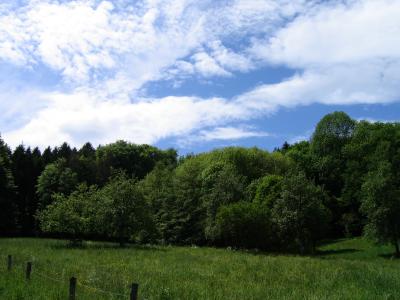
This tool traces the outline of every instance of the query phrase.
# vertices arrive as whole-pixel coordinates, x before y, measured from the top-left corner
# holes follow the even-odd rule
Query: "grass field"
[[[400,299],[400,261],[391,259],[392,248],[374,246],[360,238],[333,242],[320,247],[320,254],[313,257],[304,257],[285,255],[271,255],[258,253],[209,248],[177,247],[131,247],[120,249],[112,244],[86,242],[85,247],[80,249],[66,247],[66,241],[21,238],[9,239],[3,237],[0,241],[0,254],[2,263],[0,277],[0,299],[68,299],[68,279],[72,276],[78,277],[77,299],[129,299],[129,285],[133,282],[139,282],[139,299]],[[33,269],[30,282],[26,282],[23,270],[27,260],[33,261]],[[9,253],[13,255],[15,264],[11,272],[7,272],[6,257]],[[109,292],[122,295],[113,295],[104,292]]]

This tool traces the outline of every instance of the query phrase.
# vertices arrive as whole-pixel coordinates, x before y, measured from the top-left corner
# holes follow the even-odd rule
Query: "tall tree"
[[[400,257],[400,252],[399,248],[400,244],[400,195],[399,180],[393,176],[392,165],[387,161],[379,162],[377,169],[369,173],[362,187],[363,199],[361,209],[367,216],[367,223],[365,227],[365,232],[367,236],[372,238],[381,243],[391,243],[395,248],[397,257]]]
[[[345,147],[343,152],[345,156],[346,167],[343,174],[344,182],[344,186],[341,197],[342,202],[345,206],[344,223],[348,231],[357,234],[361,233],[363,224],[366,218],[359,213],[359,209],[364,197],[362,190],[362,184],[366,181],[368,173],[376,170],[381,162],[385,161],[391,164],[393,177],[400,178],[400,124],[386,123],[381,123],[377,122],[373,123],[361,121],[357,125],[350,143]]]
[[[8,147],[0,137],[0,221],[0,231],[1,235],[12,234],[16,232],[16,227],[17,207],[15,201],[16,192],[16,188],[12,174],[11,167],[10,150]]]
[[[176,150],[169,150],[163,151],[148,145],[138,145],[122,141],[117,141],[117,142],[104,146],[98,148],[96,152],[96,156],[98,176],[98,182],[101,184],[105,184],[110,176],[117,170],[123,170],[128,176],[137,178],[138,179],[142,179],[153,169],[157,162],[163,162],[167,164],[176,164]]]
[[[74,191],[78,183],[77,174],[72,171],[67,165],[67,163],[65,159],[62,158],[57,160],[57,161],[46,166],[44,170],[38,179],[37,189],[37,193],[39,198],[39,209],[44,209],[45,207],[53,202],[53,198],[52,198],[54,194],[61,194],[68,195]]]
[[[280,237],[283,242],[297,247],[298,251],[302,254],[315,251],[316,241],[324,236],[326,231],[329,219],[329,213],[327,209],[324,205],[324,195],[321,189],[313,183],[307,179],[303,172],[295,172],[285,177],[282,183],[282,193],[280,198],[275,203],[272,209],[272,216],[274,224],[277,226]]]
[[[162,244],[171,242],[171,237],[173,236],[173,232],[171,232],[171,228],[173,228],[174,220],[174,213],[175,195],[173,178],[174,174],[174,170],[172,166],[161,163],[158,163],[154,169],[140,182],[140,188],[142,189],[144,196],[150,207],[153,215],[157,230],[158,238]]]
[[[63,194],[53,194],[54,201],[38,213],[38,217],[41,230],[46,233],[61,235],[66,238],[69,238],[73,245],[80,245],[83,238],[93,234],[98,228],[98,224],[95,223],[96,211],[103,205],[99,202],[91,203],[99,197],[96,197],[97,189],[95,186],[88,188],[85,184],[78,186],[77,190],[67,196]]]
[[[343,158],[343,147],[351,141],[356,124],[356,122],[343,112],[334,112],[323,117],[317,125],[311,141],[311,149],[313,154],[317,157],[318,181],[320,184],[324,185],[326,190],[332,195],[339,198],[343,185],[343,181],[342,174],[345,166],[345,162]]]
[[[16,203],[18,207],[18,224],[21,235],[32,235],[35,231],[35,220],[34,216],[38,206],[38,198],[36,192],[36,188],[37,180],[43,169],[43,165],[40,150],[36,147],[32,152],[29,146],[26,150],[23,145],[19,145],[14,151],[11,156],[13,177],[18,188],[18,194]]]
[[[96,162],[96,151],[90,143],[86,143],[80,150],[76,152],[74,150],[69,161],[68,165],[77,175],[77,180],[81,183],[85,182],[88,186],[89,185],[97,184],[96,171],[97,173]]]
[[[171,234],[171,240],[176,243],[189,244],[201,244],[205,242],[204,231],[205,210],[202,204],[202,192],[201,187],[202,183],[201,179],[202,161],[194,158],[189,158],[175,170],[174,182],[175,200],[172,210],[173,218],[169,226],[169,231]]]
[[[245,177],[240,175],[234,165],[224,162],[211,162],[201,173],[202,194],[201,197],[202,204],[205,208],[206,217],[205,224],[205,237],[212,240],[215,235],[215,217],[220,206],[240,201],[244,198],[245,182]]]
[[[153,219],[150,213],[150,208],[144,197],[142,191],[134,179],[128,179],[123,173],[116,175],[101,191],[101,206],[96,209],[100,212],[96,213],[100,218],[100,223],[102,224],[103,232],[107,237],[117,240],[121,246],[130,241],[144,241],[153,239],[155,229]]]
[[[323,117],[317,125],[311,140],[311,153],[314,157],[313,160],[315,171],[315,179],[317,183],[323,187],[330,197],[328,205],[332,213],[332,224],[333,230],[331,234],[334,236],[341,236],[344,229],[342,225],[342,216],[344,212],[340,199],[345,182],[343,177],[346,167],[345,155],[343,153],[343,149],[351,142],[356,124],[345,112],[334,112]]]

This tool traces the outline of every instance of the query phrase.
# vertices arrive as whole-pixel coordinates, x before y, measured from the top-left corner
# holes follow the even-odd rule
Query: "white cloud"
[[[285,23],[286,21],[307,10],[315,4],[319,2],[318,0],[232,0],[228,1],[215,1],[215,3],[221,3],[221,5],[214,7],[208,20],[209,27],[209,31],[217,32],[223,35],[229,35],[236,37],[243,35],[243,33],[248,33],[251,35],[265,34],[274,31],[279,26]]]
[[[218,64],[216,60],[206,53],[204,52],[200,52],[193,55],[192,58],[195,70],[203,76],[207,77],[218,76],[230,76],[233,75],[229,72],[225,70]]]
[[[43,1],[30,1],[28,5],[15,11],[0,11],[0,30],[1,36],[0,59],[21,63],[44,63],[62,74],[67,81],[82,84],[90,84],[105,75],[112,80],[115,74],[127,76],[134,83],[132,90],[138,88],[146,82],[161,76],[160,70],[173,64],[177,58],[187,55],[190,49],[199,45],[204,38],[202,24],[203,18],[194,10],[186,14],[175,8],[170,11],[171,5],[148,2],[143,9],[128,7],[123,11],[116,10],[110,1],[81,1],[68,1],[63,3]],[[162,19],[163,24],[155,25]]]
[[[203,140],[207,141],[218,140],[231,140],[247,138],[254,137],[266,137],[271,135],[267,132],[259,131],[255,131],[251,129],[246,128],[234,127],[217,127],[210,130],[201,130],[197,136],[196,135],[196,140]]]
[[[175,63],[173,67],[167,71],[170,76],[166,76],[165,79],[184,79],[189,76],[197,74],[203,77],[216,77],[214,76],[228,77],[232,76],[234,71],[247,72],[254,68],[251,58],[243,54],[237,53],[225,47],[220,40],[216,40],[207,44],[205,48],[191,56],[190,61],[180,60]]]
[[[383,119],[379,119],[368,117],[361,117],[356,119],[358,120],[356,121],[366,121],[372,123],[395,123],[400,121],[398,120],[391,120]]]
[[[282,0],[278,1],[264,0],[245,1],[241,0],[219,2],[187,0],[161,1],[143,0],[138,2],[81,0],[59,2],[47,0],[46,1],[28,0],[27,4],[18,8],[14,6],[0,6],[0,60],[33,66],[44,63],[63,75],[64,79],[69,82],[88,85],[98,81],[112,80],[116,77],[129,78],[132,92],[138,90],[147,82],[164,78],[167,69],[173,67],[178,60],[193,55],[195,71],[204,76],[229,76],[229,70],[246,71],[250,69],[250,58],[223,47],[220,42],[215,43],[208,52],[198,53],[198,49],[212,41],[219,41],[226,38],[240,39],[249,35],[270,32],[278,23],[306,7],[303,0],[292,1]]]
[[[221,98],[202,99],[191,97],[169,97],[154,100],[144,99],[135,103],[130,103],[122,99],[118,101],[109,101],[98,98],[96,94],[91,94],[91,91],[78,91],[72,94],[65,94],[55,93],[42,95],[42,101],[48,101],[48,106],[40,111],[24,126],[4,134],[5,139],[12,145],[17,145],[22,141],[26,144],[33,144],[43,146],[50,144],[56,145],[68,140],[75,145],[82,144],[89,139],[96,144],[102,144],[119,139],[129,140],[138,143],[153,143],[165,137],[188,135],[195,129],[210,126],[216,126],[230,120],[240,119],[244,117],[243,110]]]
[[[236,71],[247,72],[254,68],[252,60],[246,55],[237,53],[227,48],[219,41],[215,41],[211,43],[210,42],[209,46],[212,50],[212,57],[224,68],[226,68],[232,71]]]
[[[238,102],[249,107],[262,111],[273,112],[282,107],[293,107],[315,103],[346,105],[351,104],[364,104],[387,103],[400,100],[400,92],[397,87],[397,83],[400,79],[400,61],[390,65],[385,65],[380,61],[373,61],[360,65],[342,66],[333,66],[329,69],[307,70],[284,81],[274,84],[262,85],[245,94],[241,95],[237,98]]]
[[[400,101],[400,92],[397,86],[400,76],[400,5],[398,1],[385,0],[381,1],[365,0],[363,1],[350,1],[346,4],[331,4],[316,6],[307,13],[297,18],[286,26],[265,40],[255,40],[250,52],[266,63],[276,64],[298,69],[298,74],[279,83],[271,85],[263,85],[241,97],[242,101],[250,101],[251,105],[266,109],[274,110],[281,106],[291,107],[313,103],[336,104],[385,103]]]
[[[245,125],[238,125],[234,127],[232,126],[226,126],[222,127],[218,126],[213,128],[209,128],[193,132],[188,135],[183,136],[179,137],[177,142],[180,147],[186,148],[191,147],[196,144],[200,142],[223,141],[231,141],[244,139],[249,138],[254,138],[269,137],[274,135],[264,131],[256,130],[254,127]]]
[[[278,31],[274,36],[270,37],[264,42],[257,40],[252,51],[261,58],[273,63],[284,64],[295,68],[326,67],[351,63],[362,63],[372,59],[383,58],[400,59],[400,26],[399,22],[400,6],[399,1],[387,0],[378,1],[372,0],[364,0],[362,1],[348,1],[350,4],[324,5],[316,6],[307,13],[297,18],[286,27]]]
[[[10,12],[9,14],[5,15],[0,15],[0,60],[5,60],[18,65],[24,65],[30,62],[30,58],[28,54],[27,56],[27,51],[29,51],[29,46],[26,47],[27,49],[22,48],[20,45],[25,43],[29,38],[28,32],[25,32],[24,27],[23,21],[18,18],[15,14]],[[8,9],[0,7],[0,12]]]

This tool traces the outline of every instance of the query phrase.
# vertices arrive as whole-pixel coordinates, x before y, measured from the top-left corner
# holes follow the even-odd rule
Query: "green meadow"
[[[400,261],[391,258],[392,248],[383,246],[375,246],[361,238],[337,241],[320,246],[318,254],[311,257],[305,257],[290,255],[278,255],[248,251],[195,247],[142,247],[132,246],[121,249],[110,243],[86,242],[82,248],[70,248],[65,241],[45,239],[11,238],[1,238],[0,243],[0,253],[2,260],[0,279],[0,299],[68,299],[68,283],[71,276],[78,278],[77,299],[129,299],[129,287],[132,282],[139,283],[139,299],[400,299]],[[27,261],[32,261],[33,267],[30,282],[26,281],[24,271]],[[7,254],[13,254],[14,265],[11,271],[7,271]]]

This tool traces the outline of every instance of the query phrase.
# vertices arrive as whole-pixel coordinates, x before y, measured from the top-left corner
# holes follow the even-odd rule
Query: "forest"
[[[173,245],[191,245],[257,249],[267,251],[312,254],[321,240],[364,235],[377,243],[390,244],[399,257],[400,226],[400,124],[352,120],[345,112],[333,112],[323,117],[316,126],[310,140],[292,144],[286,143],[270,152],[257,148],[227,147],[204,153],[179,156],[175,149],[162,150],[150,145],[138,145],[124,140],[95,148],[88,142],[78,150],[65,143],[58,147],[41,150],[20,145],[13,150],[0,138],[0,236],[41,236],[63,238],[77,245],[84,239],[114,241],[123,246],[128,243]]]

